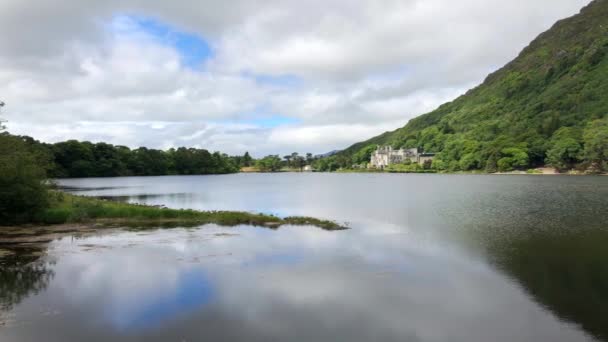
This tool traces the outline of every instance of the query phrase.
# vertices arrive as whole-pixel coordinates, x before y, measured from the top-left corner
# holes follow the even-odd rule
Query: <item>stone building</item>
[[[379,146],[377,150],[372,154],[370,163],[372,167],[379,168],[383,168],[393,164],[397,164],[402,163],[409,159],[412,162],[423,164],[428,160],[433,160],[435,154],[431,153],[419,153],[418,148],[404,149],[394,149],[390,146]]]

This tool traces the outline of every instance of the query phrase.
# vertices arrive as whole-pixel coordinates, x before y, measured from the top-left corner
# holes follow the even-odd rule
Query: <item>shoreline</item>
[[[426,174],[449,175],[521,175],[544,176],[608,176],[608,173],[590,174],[573,170],[561,173],[552,168],[548,168],[543,168],[530,169],[526,171],[522,170],[518,170],[502,172],[497,172],[491,173],[480,170],[460,171],[444,171],[428,170],[412,171],[369,169],[346,169],[334,171],[328,173],[382,173],[405,174]]]
[[[108,228],[149,228],[188,227],[212,224],[229,227],[241,225],[248,225],[276,229],[284,225],[301,226],[312,226],[327,230],[344,230],[349,228],[344,224],[340,224],[334,221],[301,216],[279,217],[272,215],[239,211],[200,211],[188,209],[173,209],[162,207],[127,203],[90,197],[75,195],[59,191],[49,191],[50,207],[39,214],[37,220],[15,224],[0,224],[0,245],[3,241],[2,237],[6,231],[30,228],[36,228],[42,231],[50,229],[61,229],[75,226],[79,227],[86,226],[97,229]]]

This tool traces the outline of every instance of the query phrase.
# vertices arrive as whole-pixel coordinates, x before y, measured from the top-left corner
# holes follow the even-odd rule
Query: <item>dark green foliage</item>
[[[288,168],[297,169],[301,170],[306,164],[306,160],[304,157],[300,156],[298,152],[294,152],[290,155],[287,155],[283,157],[285,160],[285,166]]]
[[[242,156],[243,157],[239,156],[232,157],[235,163],[239,168],[244,167],[248,167],[253,166],[254,162],[254,159],[250,156],[249,152],[244,152],[246,153]]]
[[[340,169],[347,169],[352,167],[353,165],[365,163],[365,164],[369,163],[369,159],[368,154],[371,155],[371,152],[376,149],[376,145],[372,146],[369,146],[361,151],[360,151],[359,157],[353,158],[349,155],[342,153],[338,153],[328,157],[316,159],[313,163],[313,166],[316,170],[326,172],[331,172],[336,171]],[[365,159],[363,158],[368,157]]]
[[[275,172],[280,170],[282,165],[281,162],[281,157],[280,159],[278,155],[270,155],[258,160],[257,159],[256,166],[260,171],[265,172]]]
[[[569,127],[562,127],[554,133],[549,143],[549,147],[546,160],[547,164],[552,166],[559,170],[565,170],[570,169],[581,161],[582,155],[581,135],[580,130]]]
[[[47,224],[60,224],[68,222],[72,216],[73,212],[66,208],[50,208],[46,209],[40,217],[40,222]]]
[[[608,22],[608,0],[596,0],[575,16],[558,22],[548,31],[542,34],[520,53],[517,58],[498,71],[488,76],[483,83],[452,102],[444,104],[434,111],[411,120],[405,127],[354,145],[343,151],[331,161],[318,163],[326,166],[336,163],[341,167],[359,163],[366,156],[368,151],[378,145],[409,148],[418,147],[427,152],[438,152],[437,161],[432,164],[435,169],[453,171],[479,169],[491,172],[517,169],[524,170],[548,163],[562,170],[578,167],[587,170],[606,171],[606,150],[605,137],[608,131],[605,123],[608,115]],[[564,127],[580,133],[562,137]],[[339,162],[340,157],[348,160]]]
[[[595,120],[588,123],[583,134],[584,150],[583,154],[584,160],[590,163],[590,168],[597,171],[608,170],[608,116],[602,120]]]
[[[360,150],[354,154],[352,159],[353,163],[353,164],[357,164],[368,163],[370,160],[372,153],[376,150],[377,146],[375,145],[370,145]]]
[[[219,152],[211,153],[208,150],[182,147],[165,151],[142,147],[132,150],[124,146],[116,146],[105,143],[80,142],[75,140],[71,140],[54,144],[44,144],[27,137],[21,137],[28,145],[46,155],[51,160],[48,176],[52,178],[60,178],[134,176],[176,175],[221,174],[238,172],[240,161]],[[251,164],[251,157],[246,154],[246,161]]]
[[[47,195],[47,188],[45,184],[46,174],[46,160],[45,155],[30,147],[23,139],[5,134],[0,134],[0,224],[18,223],[31,221],[39,215],[46,207],[48,202]]]

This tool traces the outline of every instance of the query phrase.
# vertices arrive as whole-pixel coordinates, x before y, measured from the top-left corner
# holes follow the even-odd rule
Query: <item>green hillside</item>
[[[488,171],[522,169],[548,164],[563,170],[577,168],[596,172],[607,167],[608,149],[608,0],[595,0],[575,16],[559,21],[549,30],[538,37],[513,61],[487,77],[483,83],[455,100],[412,120],[404,127],[356,144],[333,157],[319,161],[320,169],[343,167],[366,162],[375,146],[384,144],[409,148],[418,147],[429,152],[440,152],[433,164],[434,169],[454,171],[480,169]]]

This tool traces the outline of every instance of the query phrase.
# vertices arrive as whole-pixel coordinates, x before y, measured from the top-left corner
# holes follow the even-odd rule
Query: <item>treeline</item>
[[[255,165],[259,171],[266,172],[274,172],[278,171],[282,169],[289,169],[302,170],[305,166],[313,164],[314,161],[318,159],[318,158],[313,157],[312,153],[307,153],[303,156],[296,152],[289,155],[285,155],[282,159],[277,155],[269,155],[265,157],[255,161]]]
[[[74,140],[52,144],[41,143],[29,137],[18,137],[31,149],[44,156],[49,162],[47,174],[49,178],[59,178],[137,176],[179,175],[222,174],[238,172],[242,166],[252,165],[253,160],[247,152],[244,156],[233,157],[217,152],[210,152],[204,149],[189,148],[181,147],[176,149],[172,148],[165,151],[141,147],[136,149],[104,143],[81,142]]]
[[[53,144],[42,143],[29,137],[16,136],[0,132],[0,225],[7,224],[42,221],[51,201],[48,178],[77,177],[145,176],[152,175],[182,175],[215,174],[238,172],[240,167],[253,165],[254,161],[247,152],[242,156],[231,157],[217,152],[211,153],[203,149],[186,148],[170,149],[166,151],[143,148],[134,149],[103,143],[80,142],[74,140]]]

